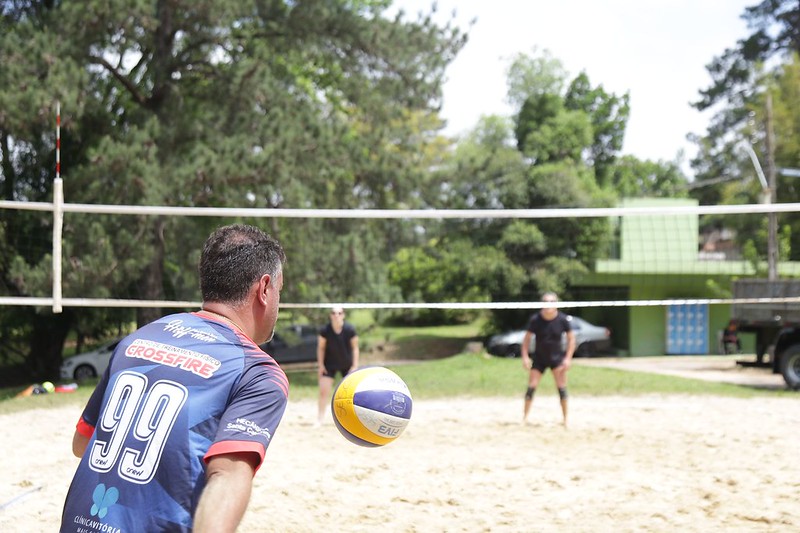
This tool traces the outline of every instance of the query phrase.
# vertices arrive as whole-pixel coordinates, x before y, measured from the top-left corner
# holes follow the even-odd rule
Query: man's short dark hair
[[[222,302],[235,306],[244,302],[246,296],[252,285],[265,274],[269,274],[273,280],[282,269],[285,258],[285,253],[280,244],[266,233],[256,227],[242,224],[235,224],[218,228],[209,236],[204,245],[199,265],[200,288],[204,302]]]

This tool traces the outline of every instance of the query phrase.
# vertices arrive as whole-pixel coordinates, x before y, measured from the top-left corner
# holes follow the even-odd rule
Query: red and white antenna
[[[56,119],[56,179],[60,179],[60,163],[61,149],[60,128],[61,124],[60,109],[60,101],[56,101],[56,110],[57,114]]]
[[[60,110],[60,101],[56,101],[56,176],[53,185],[53,255],[52,259],[53,275],[53,304],[52,308],[54,313],[61,313],[63,309],[62,306],[62,271],[61,267],[62,251],[63,213],[63,206],[64,202],[63,193],[63,185],[60,175],[60,155],[61,150],[60,127],[61,123]]]

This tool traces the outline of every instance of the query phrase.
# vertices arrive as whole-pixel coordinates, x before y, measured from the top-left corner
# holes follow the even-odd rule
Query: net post
[[[53,251],[52,262],[53,270],[52,291],[53,302],[52,307],[53,313],[62,313],[62,285],[61,272],[63,217],[63,184],[60,175],[60,102],[56,102],[56,177],[53,184]]]
[[[53,195],[53,220],[54,218],[53,230],[53,313],[62,313],[62,288],[61,277],[62,273],[61,269],[62,247],[63,213],[63,185],[61,177],[54,180]]]

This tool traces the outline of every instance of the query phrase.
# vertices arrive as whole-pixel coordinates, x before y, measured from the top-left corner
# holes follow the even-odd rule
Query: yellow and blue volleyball
[[[383,367],[365,367],[347,375],[335,390],[331,402],[331,409],[335,425],[345,438],[356,444],[367,447],[379,447],[394,441],[404,431],[410,420],[412,409],[412,397],[407,385],[395,372]]]

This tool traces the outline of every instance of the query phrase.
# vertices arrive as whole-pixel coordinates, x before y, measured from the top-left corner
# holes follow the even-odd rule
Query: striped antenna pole
[[[52,281],[53,289],[53,304],[52,309],[54,313],[62,313],[62,271],[61,267],[62,259],[63,205],[64,207],[63,190],[63,184],[60,175],[60,155],[61,150],[60,127],[61,123],[60,110],[60,101],[56,101],[56,175],[53,186],[53,254],[52,259],[53,277]]]
[[[56,179],[60,179],[60,163],[61,149],[60,128],[61,124],[60,109],[60,101],[57,101],[56,106],[56,114],[57,112],[56,121]]]

